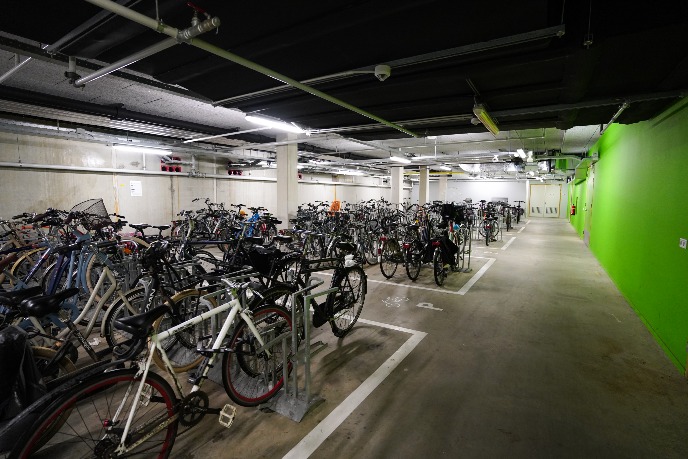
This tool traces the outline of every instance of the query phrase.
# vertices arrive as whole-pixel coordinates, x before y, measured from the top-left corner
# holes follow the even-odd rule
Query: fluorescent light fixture
[[[428,138],[426,139],[433,140],[437,139],[437,136],[433,135],[431,135],[426,137]]]
[[[302,169],[306,167],[305,165],[301,164],[297,164],[297,169]]]
[[[264,126],[288,132],[297,133],[304,133],[305,131],[297,126],[292,124],[277,120],[261,117],[250,115],[246,116],[247,121]]]
[[[527,162],[532,162],[533,160],[533,151],[529,151],[527,157]]]
[[[404,164],[410,164],[411,162],[411,160],[402,157],[396,156],[390,156],[389,160],[396,162]]]
[[[420,155],[422,156],[417,156],[412,158],[412,160],[424,160],[433,159],[431,160],[437,159],[435,155]]]
[[[446,171],[451,171],[452,169],[451,167],[444,165],[442,165],[438,167],[438,169]]]
[[[153,147],[134,145],[114,145],[114,148],[119,151],[131,153],[144,153],[165,156],[170,155],[171,151],[166,149]]]
[[[522,148],[518,148],[516,154],[517,152],[517,156],[523,159],[527,158],[526,157],[524,150]]]
[[[499,129],[496,124],[482,104],[474,104],[473,111],[478,120],[495,136],[499,133]]]

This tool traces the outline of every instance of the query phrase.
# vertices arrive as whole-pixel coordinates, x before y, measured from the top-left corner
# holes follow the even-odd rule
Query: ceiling
[[[429,1],[366,1],[238,2],[195,0],[193,5],[181,0],[117,0],[118,4],[177,29],[189,29],[194,11],[199,19],[219,18],[220,26],[184,43],[90,3],[102,0],[59,2],[5,0],[0,26],[0,130],[53,129],[58,119],[63,128],[113,135],[143,135],[182,147],[239,157],[247,151],[274,154],[278,130],[258,130],[244,116],[256,113],[296,124],[309,132],[298,136],[302,161],[319,157],[333,167],[354,164],[371,173],[388,169],[390,154],[416,160],[409,166],[512,161],[515,149],[532,150],[536,158],[582,154],[600,136],[600,130],[613,121],[628,124],[650,119],[685,95],[688,84],[688,2],[659,0],[648,2],[542,0],[485,2]],[[152,46],[165,49],[77,88],[74,81]],[[484,104],[500,130],[494,135],[475,119],[473,106]],[[70,56],[76,57],[74,73],[66,77]],[[382,66],[389,66],[389,77],[379,82]]]

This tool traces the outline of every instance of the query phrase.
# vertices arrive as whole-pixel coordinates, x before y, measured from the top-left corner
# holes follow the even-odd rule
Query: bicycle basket
[[[112,223],[102,198],[98,199],[91,199],[81,202],[70,209],[70,213],[82,213],[81,224],[87,230],[99,229]]]
[[[275,260],[283,254],[275,247],[252,246],[249,251],[249,255],[250,265],[259,272],[265,276],[269,276],[272,270]]]

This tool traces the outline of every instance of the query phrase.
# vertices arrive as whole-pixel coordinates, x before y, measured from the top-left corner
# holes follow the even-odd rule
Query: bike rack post
[[[301,421],[305,415],[311,408],[325,400],[320,397],[311,393],[311,371],[310,364],[312,356],[324,349],[327,345],[321,341],[310,343],[310,310],[308,306],[314,298],[330,294],[337,291],[337,288],[332,288],[316,293],[307,294],[325,282],[321,278],[313,277],[309,279],[307,287],[292,294],[292,337],[285,337],[282,341],[282,347],[284,359],[283,364],[283,376],[284,384],[279,394],[263,405],[297,422]],[[304,386],[303,391],[299,391],[298,380],[298,367],[302,363],[304,374]],[[299,350],[298,322],[302,320],[304,328],[303,348]],[[286,342],[288,338],[292,339],[292,349],[296,349],[293,356],[288,355]],[[303,311],[297,311],[297,300],[299,296],[303,297]],[[290,363],[292,364],[291,375],[291,385],[289,380],[288,368]],[[299,312],[303,314],[302,319],[299,316]]]
[[[467,273],[472,272],[472,268],[470,268],[471,257],[472,247],[472,237],[469,237],[468,244],[468,251],[467,249],[468,257],[468,265],[464,268],[460,272]]]

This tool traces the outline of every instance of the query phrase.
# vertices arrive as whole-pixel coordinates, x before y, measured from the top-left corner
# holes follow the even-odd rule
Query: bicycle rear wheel
[[[172,336],[165,342],[161,343],[165,350],[172,365],[172,369],[177,373],[189,371],[199,365],[204,357],[196,351],[199,342],[208,345],[215,332],[214,322],[216,318],[210,318]],[[176,294],[171,298],[175,315],[166,314],[153,323],[154,333],[159,333],[210,310],[215,307],[215,303],[208,301],[199,301],[201,296],[207,292],[197,290],[185,290]],[[157,350],[152,357],[158,368],[166,369],[161,353]]]
[[[380,263],[381,273],[388,279],[394,276],[395,273],[398,266],[398,256],[399,248],[396,240],[388,240],[383,243],[381,251]]]
[[[236,403],[242,406],[255,406],[268,400],[278,392],[284,383],[283,372],[283,360],[288,357],[283,355],[281,339],[276,339],[286,333],[290,335],[292,330],[291,313],[283,308],[275,305],[271,305],[253,310],[253,321],[265,346],[261,346],[259,339],[251,330],[243,320],[236,327],[228,345],[230,351],[224,354],[222,368],[223,384],[228,395]],[[288,354],[292,353],[290,341],[288,339],[287,350]],[[288,364],[287,375],[291,369],[291,364]]]
[[[433,257],[434,279],[437,285],[442,286],[447,275],[444,265],[441,249],[437,248],[434,253]]]
[[[148,435],[152,435],[125,456],[154,457],[165,458],[169,456],[175,440],[178,424],[175,415],[177,410],[176,397],[170,385],[161,377],[153,373],[148,374],[142,395],[138,400],[134,400],[140,378],[136,377],[136,369],[125,369],[100,374],[83,382],[55,400],[17,443],[10,457],[30,458],[70,459],[76,457],[115,457],[114,451],[120,441],[124,423],[132,405],[136,402],[137,408],[129,433],[127,444],[132,444]],[[114,423],[114,428],[103,427]],[[115,419],[120,408],[119,417]]]
[[[337,287],[339,291],[328,294],[326,301],[326,310],[331,317],[330,324],[334,335],[338,337],[343,337],[352,329],[361,313],[367,290],[367,278],[363,269],[359,266],[353,266],[344,269],[343,273],[335,275],[331,287]]]
[[[423,253],[423,248],[422,244],[418,241],[413,241],[410,246],[406,253],[406,262],[405,264],[406,272],[410,280],[414,281],[418,278],[421,268]]]

